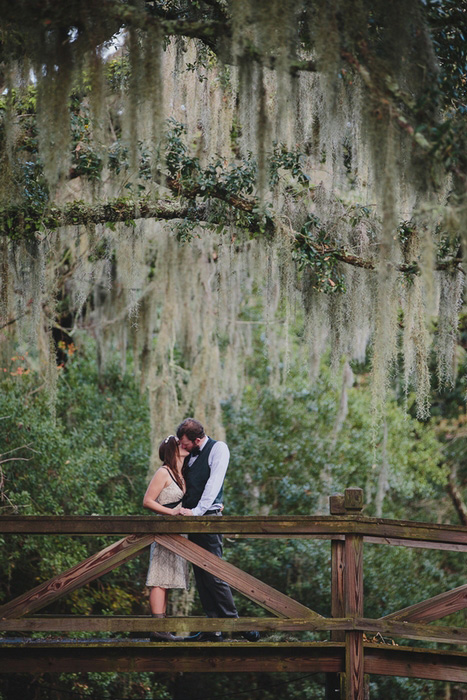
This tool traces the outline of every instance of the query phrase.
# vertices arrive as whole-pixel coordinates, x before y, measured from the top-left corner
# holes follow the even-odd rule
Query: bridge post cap
[[[334,493],[329,498],[329,509],[331,515],[340,515],[346,513],[346,509],[344,503],[344,494],[338,493]]]
[[[344,494],[344,506],[346,510],[357,511],[362,510],[364,505],[363,494],[363,489],[359,488],[346,488]]]

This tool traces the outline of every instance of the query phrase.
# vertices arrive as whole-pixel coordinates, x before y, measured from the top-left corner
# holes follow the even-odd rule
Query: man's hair
[[[204,428],[201,423],[193,418],[187,418],[179,425],[176,432],[179,439],[185,436],[193,443],[197,438],[205,438],[205,433]]]

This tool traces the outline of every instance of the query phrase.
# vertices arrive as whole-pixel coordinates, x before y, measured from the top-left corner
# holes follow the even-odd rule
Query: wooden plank
[[[344,599],[346,616],[363,616],[363,540],[361,536],[347,535],[345,542],[344,559],[345,563],[344,572]],[[364,668],[363,633],[359,631],[352,631],[345,634],[346,653],[345,658],[345,700],[364,700]]]
[[[344,570],[344,608],[347,616],[363,616],[363,542],[361,537],[350,535],[345,540],[344,559],[345,563]]]
[[[341,539],[334,538],[331,542],[331,614],[333,618],[342,618],[345,614],[344,585],[344,568],[345,536],[340,536]],[[326,700],[341,700],[344,677],[343,673],[327,673],[325,679],[325,696]],[[346,514],[345,503],[345,498],[343,494],[335,494],[329,497],[329,509],[331,515],[342,515]],[[330,636],[331,641],[345,642],[345,631],[341,630],[332,630]]]
[[[333,618],[343,618],[345,614],[344,583],[344,553],[345,549],[343,541],[333,541],[331,544],[331,614]],[[344,632],[336,631],[331,634],[331,640],[340,642],[344,641],[345,637]]]
[[[381,618],[383,620],[388,620],[423,621],[427,622],[439,619],[448,615],[454,613],[467,607],[467,584],[425,600],[401,610],[392,613]]]
[[[346,631],[359,630],[363,632],[388,638],[414,639],[449,644],[467,644],[467,629],[418,623],[377,620],[362,618],[325,618],[319,619],[255,617],[228,618],[180,617],[157,619],[146,616],[77,616],[41,615],[26,618],[0,620],[0,631],[7,632],[41,631],[71,633],[80,631],[101,632],[120,632],[137,631],[146,632],[150,630],[186,632],[193,630],[208,631],[222,630],[228,632],[235,632],[253,629],[264,631],[329,631],[333,634],[337,632],[342,634]]]
[[[8,642],[0,640],[0,672],[6,673],[83,672],[151,672],[166,673],[174,671],[199,673],[212,672],[226,673],[233,672],[342,672],[344,667],[344,649],[342,644],[332,643],[281,643],[269,644],[261,642],[255,644],[238,642],[197,645],[190,643],[164,643],[154,644],[129,640],[81,641],[62,643],[44,641]],[[467,683],[467,655],[443,650],[433,650],[365,644],[365,672],[381,675],[400,676]]]
[[[322,616],[284,594],[271,587],[220,558],[212,554],[185,538],[178,535],[155,535],[154,540],[166,548],[221,579],[244,595],[276,615],[286,617],[297,617],[322,619]]]
[[[341,535],[347,533],[379,538],[384,544],[384,539],[405,539],[411,541],[420,541],[467,545],[467,528],[460,526],[369,518],[358,515],[347,516],[270,516],[263,518],[252,516],[225,516],[221,518],[204,517],[140,516],[0,516],[0,533],[35,534],[82,534],[105,535],[149,534],[153,533],[168,534],[199,532],[256,535],[277,535],[295,537],[310,535]]]
[[[397,546],[402,546],[414,548],[450,551],[455,552],[467,552],[467,544],[457,544],[419,540],[412,540],[397,538],[366,536],[363,539],[364,543]],[[302,534],[291,537],[290,534],[277,534],[273,536],[278,539],[289,539],[294,538],[318,540],[336,540],[345,541],[345,534]],[[263,539],[271,537],[271,535],[259,534],[235,534],[229,533],[229,539]]]
[[[0,670],[5,673],[84,672],[158,672],[162,673],[185,672],[199,673],[212,672],[218,673],[235,672],[304,672],[315,673],[343,670],[343,648],[336,645],[316,644],[293,645],[238,642],[197,645],[190,643],[131,643],[127,640],[116,642],[112,640],[105,643],[71,643],[60,645],[31,643],[19,645],[0,643]]]
[[[416,639],[422,641],[436,642],[446,644],[467,644],[467,628],[462,628],[423,624],[421,623],[416,624],[398,621],[374,620],[362,618],[363,619],[355,619],[353,623],[356,629],[360,629],[368,634],[378,634],[384,637],[410,639]]]
[[[443,650],[406,649],[394,647],[386,647],[382,645],[365,645],[365,672],[374,674],[427,679],[463,683],[467,683],[467,655]]]
[[[17,618],[40,609],[63,596],[101,576],[133,558],[145,547],[151,544],[153,540],[152,535],[135,536],[131,535],[109,546],[76,565],[65,572],[40,585],[0,607],[0,618]]]
[[[347,632],[345,640],[346,647],[345,662],[345,700],[364,700],[364,667],[363,634],[360,632]]]
[[[236,618],[181,617],[153,618],[149,616],[121,616],[117,615],[107,616],[84,616],[72,615],[66,616],[43,615],[14,619],[0,620],[0,631],[5,632],[41,631],[71,633],[80,631],[101,632],[119,632],[136,631],[140,632],[159,631],[183,631],[187,633],[191,631],[214,631],[237,632],[254,629],[265,631],[305,631],[326,630],[328,626],[313,618],[242,617]],[[347,620],[348,625],[352,625],[352,620]]]
[[[420,548],[458,552],[467,552],[467,544],[448,544],[441,542],[432,542],[420,540],[410,540],[398,538],[390,538],[386,537],[384,538],[372,537],[364,537],[364,543],[388,545],[393,546],[401,546],[415,548]]]

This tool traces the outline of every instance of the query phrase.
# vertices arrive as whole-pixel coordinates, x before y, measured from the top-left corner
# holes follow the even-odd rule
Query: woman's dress
[[[150,560],[146,583],[147,587],[178,588],[183,588],[187,589],[189,586],[189,575],[188,562],[159,544],[153,543],[150,549]],[[160,505],[165,505],[179,501],[183,495],[183,491],[173,479],[172,475],[170,475],[172,480],[170,484],[163,489],[156,500]]]

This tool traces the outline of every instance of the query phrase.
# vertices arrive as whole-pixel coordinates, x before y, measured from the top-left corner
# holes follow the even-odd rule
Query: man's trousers
[[[209,617],[238,617],[237,611],[229,585],[225,582],[201,568],[193,565],[194,574],[197,588],[205,614]],[[222,535],[216,534],[193,533],[188,536],[189,540],[193,542],[209,552],[221,558],[223,550],[222,545]]]

